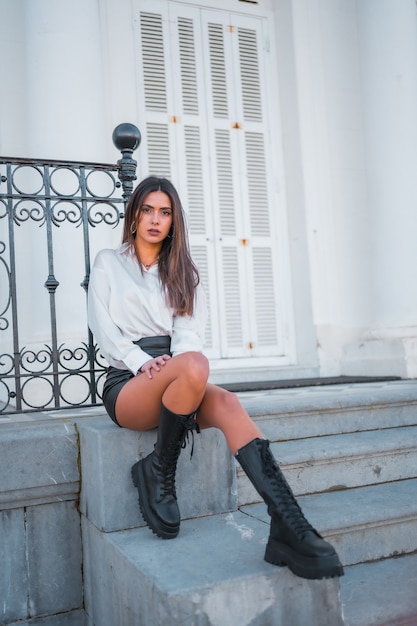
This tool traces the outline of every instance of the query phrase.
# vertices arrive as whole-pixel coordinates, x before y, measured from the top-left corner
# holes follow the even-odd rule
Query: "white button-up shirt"
[[[141,271],[136,255],[129,244],[124,244],[116,250],[104,249],[98,253],[91,271],[88,292],[88,323],[102,353],[109,365],[121,369],[128,369],[134,374],[152,357],[132,342],[145,337],[167,335],[171,337],[171,351],[174,356],[187,351],[202,351],[204,334],[206,307],[204,293],[201,285],[197,286],[193,316],[179,316],[168,306],[158,273],[158,266],[154,265],[148,270]]]

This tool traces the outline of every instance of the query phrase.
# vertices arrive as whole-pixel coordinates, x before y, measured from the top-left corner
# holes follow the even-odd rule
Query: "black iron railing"
[[[113,140],[123,157],[114,165],[51,160],[39,160],[0,157],[0,416],[9,413],[94,405],[101,402],[101,389],[106,365],[86,324],[86,298],[92,255],[106,242],[106,231],[117,229],[123,218],[125,204],[132,190],[136,174],[136,163],[131,156],[140,143],[140,131],[132,124],[121,124],[114,131]]]

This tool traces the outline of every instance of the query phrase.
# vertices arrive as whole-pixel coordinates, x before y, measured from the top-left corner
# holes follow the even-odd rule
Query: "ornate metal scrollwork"
[[[97,404],[101,402],[101,391],[106,371],[106,363],[86,325],[77,340],[66,337],[62,327],[65,316],[67,326],[71,326],[73,317],[86,318],[79,312],[86,307],[85,293],[88,289],[91,249],[99,250],[102,227],[116,228],[123,219],[125,204],[132,190],[136,174],[136,163],[131,156],[140,143],[140,131],[132,124],[123,124],[116,128],[113,137],[115,145],[122,151],[122,158],[115,164],[97,164],[66,161],[16,159],[0,158],[0,416],[8,413]],[[73,278],[81,295],[63,305],[69,275]],[[70,270],[81,265],[83,269],[79,276]],[[68,246],[68,259],[62,246]],[[72,316],[67,313],[74,307]],[[44,335],[50,339],[40,339]]]

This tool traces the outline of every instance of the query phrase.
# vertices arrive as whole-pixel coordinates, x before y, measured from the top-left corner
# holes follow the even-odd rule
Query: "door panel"
[[[274,149],[268,130],[265,31],[268,26],[266,17],[255,18],[223,11],[214,11],[172,2],[149,0],[146,12],[140,12],[139,44],[139,66],[142,70],[146,127],[144,141],[149,172],[171,178],[178,188],[188,215],[192,253],[200,268],[208,299],[207,352],[211,358],[234,358],[284,355],[288,349],[288,339],[284,331],[289,325],[279,298],[282,288],[283,253],[279,245],[276,212],[282,210],[272,184],[273,178]]]

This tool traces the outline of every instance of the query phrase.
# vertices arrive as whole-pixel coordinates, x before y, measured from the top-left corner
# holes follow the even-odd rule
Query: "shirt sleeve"
[[[145,362],[153,358],[125,336],[111,318],[109,311],[109,304],[111,284],[109,280],[110,268],[106,268],[105,250],[97,255],[94,265],[91,271],[88,292],[88,324],[94,336],[103,355],[109,364],[120,369],[128,369],[135,375]]]
[[[203,352],[204,337],[206,320],[206,300],[203,287],[199,284],[196,289],[194,311],[193,316],[175,316],[173,322],[173,332],[171,340],[171,351],[174,356],[189,351]]]

